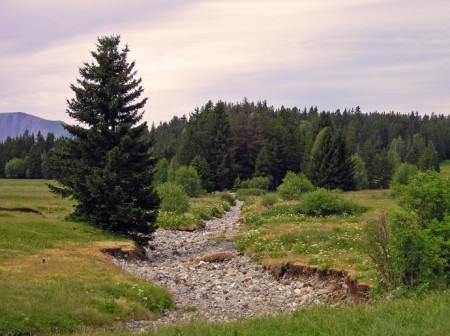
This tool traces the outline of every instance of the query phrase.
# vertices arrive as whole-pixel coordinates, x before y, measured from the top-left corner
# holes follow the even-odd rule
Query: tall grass
[[[447,336],[450,329],[450,321],[448,317],[450,313],[450,296],[448,292],[430,295],[424,298],[400,299],[393,301],[380,302],[370,305],[355,305],[344,307],[317,306],[298,310],[294,314],[243,320],[227,323],[207,323],[202,320],[187,324],[178,324],[168,327],[162,327],[148,331],[142,335],[172,336],[179,335],[187,335],[191,336],[202,335],[221,335],[226,336],[243,335],[273,336],[282,335],[297,335],[350,336],[355,335],[379,336],[402,335]],[[110,332],[95,332],[94,335],[102,336],[112,335]],[[131,333],[126,331],[114,335],[128,335]]]

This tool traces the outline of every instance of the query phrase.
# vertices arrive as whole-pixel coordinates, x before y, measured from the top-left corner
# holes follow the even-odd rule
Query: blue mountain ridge
[[[68,132],[64,130],[63,126],[64,122],[44,119],[22,112],[8,112],[4,113],[0,112],[0,141],[5,141],[8,136],[13,138],[24,134],[27,129],[30,134],[38,135],[39,130],[43,136],[46,137],[47,133],[52,133],[57,137],[64,136],[68,136]]]

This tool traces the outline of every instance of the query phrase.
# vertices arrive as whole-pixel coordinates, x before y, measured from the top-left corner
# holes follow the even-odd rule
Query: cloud
[[[361,105],[364,110],[393,110],[449,113],[450,105],[446,90],[449,86],[450,56],[450,24],[447,17],[450,10],[450,2],[442,0],[421,1],[351,0],[255,1],[149,1],[101,0],[93,2],[43,0],[38,2],[0,0],[4,9],[0,15],[0,77],[0,111],[22,110],[52,119],[67,120],[65,99],[72,97],[69,86],[78,76],[77,68],[90,59],[89,51],[94,49],[97,35],[120,34],[131,50],[129,57],[134,60],[149,100],[145,119],[149,121],[167,120],[176,115],[187,114],[210,99],[234,101],[247,97],[251,100],[267,100],[269,104],[301,107],[315,105],[327,110]]]

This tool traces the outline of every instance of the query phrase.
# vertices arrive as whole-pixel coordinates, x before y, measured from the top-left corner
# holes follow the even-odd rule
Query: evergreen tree
[[[264,145],[259,152],[256,159],[254,176],[268,177],[271,178],[271,163],[268,151],[268,149],[267,145]]]
[[[311,152],[310,175],[311,181],[315,186],[331,189],[351,190],[355,188],[355,184],[353,178],[354,165],[347,150],[344,138],[340,130],[334,133],[330,127],[325,127],[318,134]]]
[[[386,151],[381,151],[383,152],[377,154],[374,161],[372,166],[371,185],[369,185],[373,188],[378,188],[385,189],[389,188],[390,181],[394,171],[394,167],[389,158]]]
[[[120,36],[99,37],[96,51],[91,52],[94,62],[84,64],[79,71],[82,78],[77,80],[78,86],[72,84],[71,88],[75,94],[75,98],[69,100],[67,114],[78,122],[74,125],[64,125],[65,129],[71,134],[71,138],[64,141],[52,153],[52,167],[56,172],[56,179],[61,186],[50,185],[51,190],[64,197],[71,197],[77,201],[72,218],[85,221],[103,229],[127,236],[140,245],[146,244],[155,228],[155,223],[159,199],[152,186],[154,161],[151,154],[150,138],[146,122],[140,123],[147,98],[139,99],[143,91],[140,78],[136,80],[135,62],[127,62],[128,47],[119,50]]]
[[[162,184],[168,181],[168,173],[169,163],[167,159],[165,158],[161,158],[163,159],[158,160],[155,166],[154,181],[154,186],[157,186]]]
[[[421,171],[433,170],[440,173],[440,169],[439,154],[432,143],[430,143],[424,150],[418,161],[417,165]]]
[[[55,136],[54,134],[50,132],[49,134],[48,132],[45,141],[45,151],[48,152],[52,149],[55,144],[56,141]]]
[[[176,171],[177,171],[180,166],[180,165],[175,157],[173,157],[170,162],[168,167],[167,174],[167,181],[170,182],[175,182]]]
[[[330,181],[329,188],[333,189],[338,188],[344,190],[355,190],[354,172],[355,166],[350,154],[347,149],[344,135],[343,134],[343,130],[339,129],[334,132],[333,141],[333,152],[334,152],[332,165],[335,171],[331,176]]]
[[[213,131],[209,139],[210,143],[207,154],[205,158],[211,169],[212,180],[214,183],[216,190],[223,190],[232,187],[233,177],[233,173],[232,168],[234,164],[233,141],[231,135],[230,121],[226,112],[226,105],[222,102],[218,102],[211,112],[208,117],[209,126],[208,128]]]
[[[358,154],[362,159],[364,161],[367,172],[368,186],[369,188],[374,189],[379,188],[378,181],[378,174],[377,169],[378,171],[377,155],[379,154],[378,145],[377,143],[374,145],[371,140],[367,139],[358,150]]]
[[[212,101],[208,101],[201,109],[197,109],[190,117],[189,123],[186,126],[181,133],[181,138],[176,157],[179,163],[187,165],[194,159],[196,155],[199,155],[206,159],[210,148],[210,140],[215,131],[211,122],[210,119],[214,106]]]
[[[238,105],[239,113],[234,131],[235,145],[236,145],[235,152],[235,160],[237,168],[237,172],[241,177],[243,179],[247,179],[251,177],[254,171],[255,161],[263,142],[262,136],[258,122],[251,114],[250,106],[246,100],[242,105],[243,106]]]
[[[354,176],[355,186],[357,190],[362,190],[367,188],[368,187],[368,183],[367,172],[364,161],[361,158],[356,152],[352,157],[352,161],[354,162]]]
[[[196,155],[190,164],[197,172],[201,180],[202,188],[210,192],[213,191],[213,185],[211,179],[211,173],[210,168],[208,164],[204,158],[199,155]]]
[[[28,178],[42,178],[43,176],[42,171],[43,155],[45,152],[45,146],[46,148],[45,139],[39,131],[35,143],[31,148],[28,155],[28,161],[27,174],[26,174]]]
[[[189,197],[197,197],[200,195],[201,187],[201,180],[197,172],[194,167],[190,166],[183,166],[185,165],[179,167],[176,173],[175,179],[175,183],[181,186],[185,192]]]
[[[406,156],[405,161],[408,163],[417,165],[419,160],[423,153],[426,147],[426,142],[424,138],[421,134],[414,134],[412,140],[412,144]]]

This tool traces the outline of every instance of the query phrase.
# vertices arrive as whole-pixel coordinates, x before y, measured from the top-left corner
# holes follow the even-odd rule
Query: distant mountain
[[[38,135],[39,130],[44,137],[51,132],[57,137],[64,136],[68,136],[68,134],[63,127],[64,122],[60,121],[55,121],[43,119],[23,112],[9,112],[7,113],[0,113],[0,141],[4,141],[9,136],[14,138],[14,137],[22,135],[27,129],[31,135],[32,134]]]

